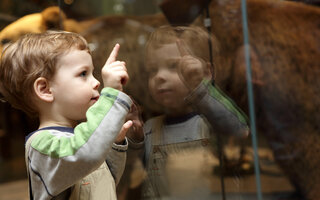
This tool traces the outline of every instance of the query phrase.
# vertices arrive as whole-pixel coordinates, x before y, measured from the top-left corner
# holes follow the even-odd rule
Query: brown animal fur
[[[318,199],[320,195],[320,172],[319,167],[320,161],[319,157],[320,147],[320,113],[320,82],[318,78],[320,74],[320,8],[293,2],[250,0],[247,4],[252,66],[255,85],[256,118],[257,118],[258,133],[265,136],[274,154],[276,160],[298,191],[307,199]],[[241,66],[244,61],[242,53],[243,43],[240,4],[240,0],[213,0],[210,6],[213,33],[221,43],[221,58],[220,67],[216,69],[217,79],[218,84],[230,94],[244,110],[247,105],[245,72]]]

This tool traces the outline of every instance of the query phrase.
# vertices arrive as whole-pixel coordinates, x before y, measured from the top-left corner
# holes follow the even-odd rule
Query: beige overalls
[[[163,116],[161,116],[156,118],[152,126],[153,132],[151,140],[152,142],[152,146],[149,158],[147,162],[147,169],[148,175],[143,188],[143,195],[144,199],[168,199],[176,197],[205,195],[210,193],[210,178],[212,175],[212,168],[217,160],[212,153],[212,141],[209,137],[211,133],[208,126],[203,119],[200,123],[198,131],[202,139],[186,142],[167,144],[163,144],[162,134]]]

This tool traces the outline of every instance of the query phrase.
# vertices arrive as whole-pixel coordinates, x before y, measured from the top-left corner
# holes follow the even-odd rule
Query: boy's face
[[[53,78],[50,82],[50,88],[54,96],[54,111],[61,119],[72,123],[76,123],[76,121],[85,119],[85,115],[88,108],[94,104],[98,100],[99,96],[98,88],[100,84],[98,80],[97,81],[93,75],[93,71],[94,69],[91,55],[87,51],[75,50],[71,50],[70,52],[62,56],[59,60],[57,64],[57,69],[56,73]]]
[[[188,94],[189,92],[187,88],[179,77],[178,71],[178,67],[181,56],[176,44],[175,42],[170,44],[166,44],[158,48],[150,48],[147,54],[147,64],[146,66],[149,73],[149,90],[154,100],[161,105],[165,107],[172,112],[188,112],[189,110],[186,106],[184,99]]]

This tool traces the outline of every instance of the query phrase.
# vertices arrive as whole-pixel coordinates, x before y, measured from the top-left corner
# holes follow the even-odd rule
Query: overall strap
[[[152,146],[157,145],[158,145],[162,144],[163,130],[164,119],[164,115],[162,115],[154,118],[154,122],[152,124],[152,128],[151,141]]]
[[[146,164],[148,169],[150,167],[152,162],[153,162],[153,156],[154,148],[162,144],[162,134],[164,115],[160,115],[162,116],[155,117],[152,124],[152,130],[151,128],[152,134],[150,135],[151,139],[151,151],[150,156]]]
[[[151,148],[149,158],[146,164],[147,164],[147,168],[148,176],[146,181],[147,185],[145,187],[145,192],[147,196],[146,197],[150,198],[160,197],[162,193],[162,192],[159,191],[159,188],[158,181],[155,181],[154,178],[158,172],[156,173],[157,170],[153,170],[154,165],[159,163],[155,161],[155,153],[158,152],[159,146],[163,144],[163,139],[162,141],[163,135],[163,134],[164,114],[160,116],[156,117],[152,120],[152,125],[151,129],[152,133],[150,134]]]

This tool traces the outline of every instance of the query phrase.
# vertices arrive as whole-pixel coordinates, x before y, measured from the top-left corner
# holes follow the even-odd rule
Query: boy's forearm
[[[121,180],[122,183],[127,184],[132,184],[131,181],[130,176],[134,173],[133,170],[135,170],[137,161],[140,160],[141,164],[143,161],[143,157],[145,148],[144,147],[144,141],[140,142],[136,142],[129,138],[127,138],[128,140],[128,146],[126,163],[125,168],[123,174],[124,177]],[[120,185],[122,185],[121,182]]]
[[[186,99],[187,102],[191,103],[196,110],[200,114],[204,115],[213,128],[214,131],[218,133],[227,134],[242,137],[247,136],[249,131],[245,114],[236,106],[232,100],[222,94],[220,90],[212,86],[212,84],[208,81],[203,81]]]
[[[123,174],[125,168],[127,156],[128,142],[126,138],[124,142],[124,143],[120,145],[118,144],[113,143],[109,153],[106,160],[108,166],[114,178],[116,186],[118,184]]]
[[[28,154],[31,160],[30,164],[34,171],[40,174],[44,182],[52,194],[55,195],[71,186],[77,181],[99,167],[107,158],[113,143],[121,128],[132,103],[130,97],[119,91],[109,88],[104,88],[99,99],[87,112],[87,121],[78,125],[74,130],[74,135],[58,135],[47,133],[41,133],[33,140],[31,145],[33,150]]]
[[[128,138],[128,157],[127,162],[128,160],[130,164],[130,161],[135,159],[138,158],[142,160],[143,158],[144,153],[145,149],[145,142],[144,140],[139,142],[133,141],[132,139]]]

